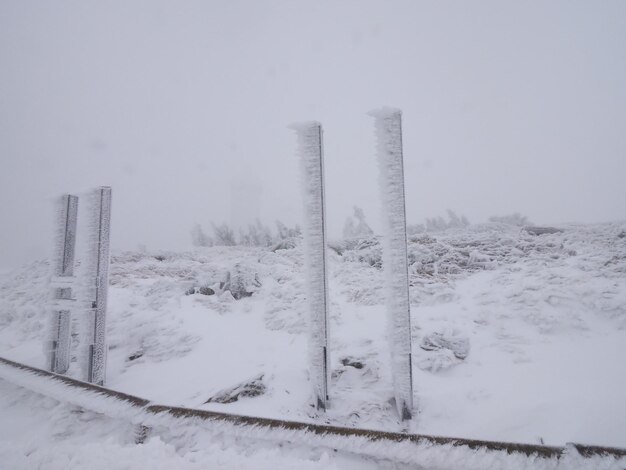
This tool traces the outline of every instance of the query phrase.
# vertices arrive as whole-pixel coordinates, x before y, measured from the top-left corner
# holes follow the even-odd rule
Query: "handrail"
[[[507,454],[522,454],[526,456],[560,460],[574,448],[581,458],[603,457],[626,458],[626,448],[599,446],[572,443],[563,447],[534,444],[471,439],[342,427],[336,426],[248,416],[204,410],[154,404],[145,399],[50,372],[0,357],[0,378],[25,388],[36,388],[35,392],[44,394],[45,384],[41,383],[39,387],[33,387],[32,376],[62,386],[52,397],[58,400],[76,403],[69,390],[80,390],[115,401],[139,412],[131,419],[139,424],[150,425],[151,417],[170,417],[176,419],[187,419],[191,418],[203,421],[227,423],[240,429],[247,428],[301,432],[315,436],[345,438],[358,438],[371,442],[388,442],[435,446],[459,447],[464,446],[473,450],[505,452]],[[90,400],[81,400],[80,406],[89,409]],[[95,406],[93,411],[102,412],[102,407]],[[15,374],[7,373],[8,369]]]

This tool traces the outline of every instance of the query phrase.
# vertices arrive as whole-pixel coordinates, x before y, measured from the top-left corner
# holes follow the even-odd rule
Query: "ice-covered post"
[[[106,317],[110,255],[109,245],[110,241],[111,191],[111,187],[100,187],[93,192],[92,199],[92,222],[90,226],[90,252],[91,256],[90,275],[93,321],[90,326],[93,334],[89,345],[87,379],[91,384],[104,385],[105,381],[107,348],[106,337]]]
[[[48,354],[49,371],[65,375],[69,367],[70,361],[70,332],[71,310],[73,301],[72,288],[73,281],[78,201],[78,197],[70,194],[65,194],[58,200],[57,219],[57,230],[52,283],[54,301],[51,314],[50,343]]]
[[[401,115],[401,110],[390,108],[383,108],[369,113],[375,120],[380,189],[383,212],[383,268],[385,272],[386,294],[386,302],[388,313],[388,332],[392,363],[392,373],[396,407],[401,420],[411,419],[413,410],[410,304],[409,299],[406,224]]]
[[[309,328],[309,370],[317,409],[327,410],[328,402],[329,353],[328,348],[328,299],[326,253],[325,204],[323,158],[322,125],[317,122],[305,122],[289,126],[296,131],[298,143],[298,152],[301,162],[301,169],[305,215],[304,233],[305,268],[308,286]]]

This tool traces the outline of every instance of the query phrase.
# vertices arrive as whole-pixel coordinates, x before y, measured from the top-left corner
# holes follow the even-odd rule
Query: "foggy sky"
[[[339,235],[353,205],[361,206],[375,229],[380,222],[373,124],[365,112],[386,105],[402,108],[408,221],[414,224],[452,209],[475,222],[518,211],[537,223],[620,221],[626,217],[626,1],[606,1],[312,1],[22,1],[0,0],[0,266],[11,266],[46,255],[52,239],[52,199],[64,192],[80,193],[99,184],[113,187],[112,249],[132,249],[141,244],[153,249],[183,249],[190,246],[190,228],[197,222],[209,229],[211,221],[239,224],[258,216],[268,224],[278,218],[289,224],[300,222],[302,212],[294,133],[286,127],[293,121],[319,120],[324,126],[327,209],[330,237]]]

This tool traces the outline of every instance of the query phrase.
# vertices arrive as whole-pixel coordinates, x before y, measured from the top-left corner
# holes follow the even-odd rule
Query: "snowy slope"
[[[414,384],[420,411],[408,426],[413,432],[561,445],[570,441],[626,447],[626,361],[626,223],[568,226],[560,233],[535,236],[508,225],[492,224],[412,237],[409,241]],[[273,252],[262,248],[216,247],[190,253],[123,253],[112,257],[110,292],[108,386],[162,403],[279,418],[391,430],[403,429],[389,401],[392,395],[378,243],[375,239],[331,243],[329,262],[331,305],[331,408],[324,416],[310,407],[306,365],[306,311],[301,248]],[[43,367],[48,265],[43,260],[3,276],[0,285],[0,356]],[[229,403],[204,403],[221,391],[261,375],[266,393]],[[219,288],[229,271],[243,272],[259,282],[251,296],[237,300]],[[186,294],[192,287],[212,287],[215,295]]]

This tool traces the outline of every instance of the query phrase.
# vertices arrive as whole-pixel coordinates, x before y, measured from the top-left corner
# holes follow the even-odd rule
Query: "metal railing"
[[[368,455],[368,451],[362,451],[363,446],[341,446],[341,438],[356,438],[361,444],[386,442],[407,445],[414,444],[416,453],[424,445],[430,448],[440,446],[451,448],[464,447],[474,450],[502,452],[506,454],[521,454],[528,457],[560,460],[574,449],[581,458],[601,457],[626,458],[626,448],[605,447],[572,443],[562,447],[523,443],[503,442],[362,429],[239,415],[203,410],[154,404],[148,400],[36,368],[0,357],[0,378],[16,385],[51,397],[59,401],[71,403],[92,411],[107,414],[107,407],[99,405],[98,400],[114,401],[121,406],[114,417],[120,417],[120,413],[139,426],[144,438],[146,429],[165,418],[181,421],[181,424],[218,423],[231,425],[234,433],[253,429],[255,435],[267,439],[280,439],[280,434],[272,435],[271,431],[291,431],[289,440],[306,445],[338,447],[346,451]],[[330,438],[326,443],[317,437]],[[302,440],[297,438],[302,433]]]

